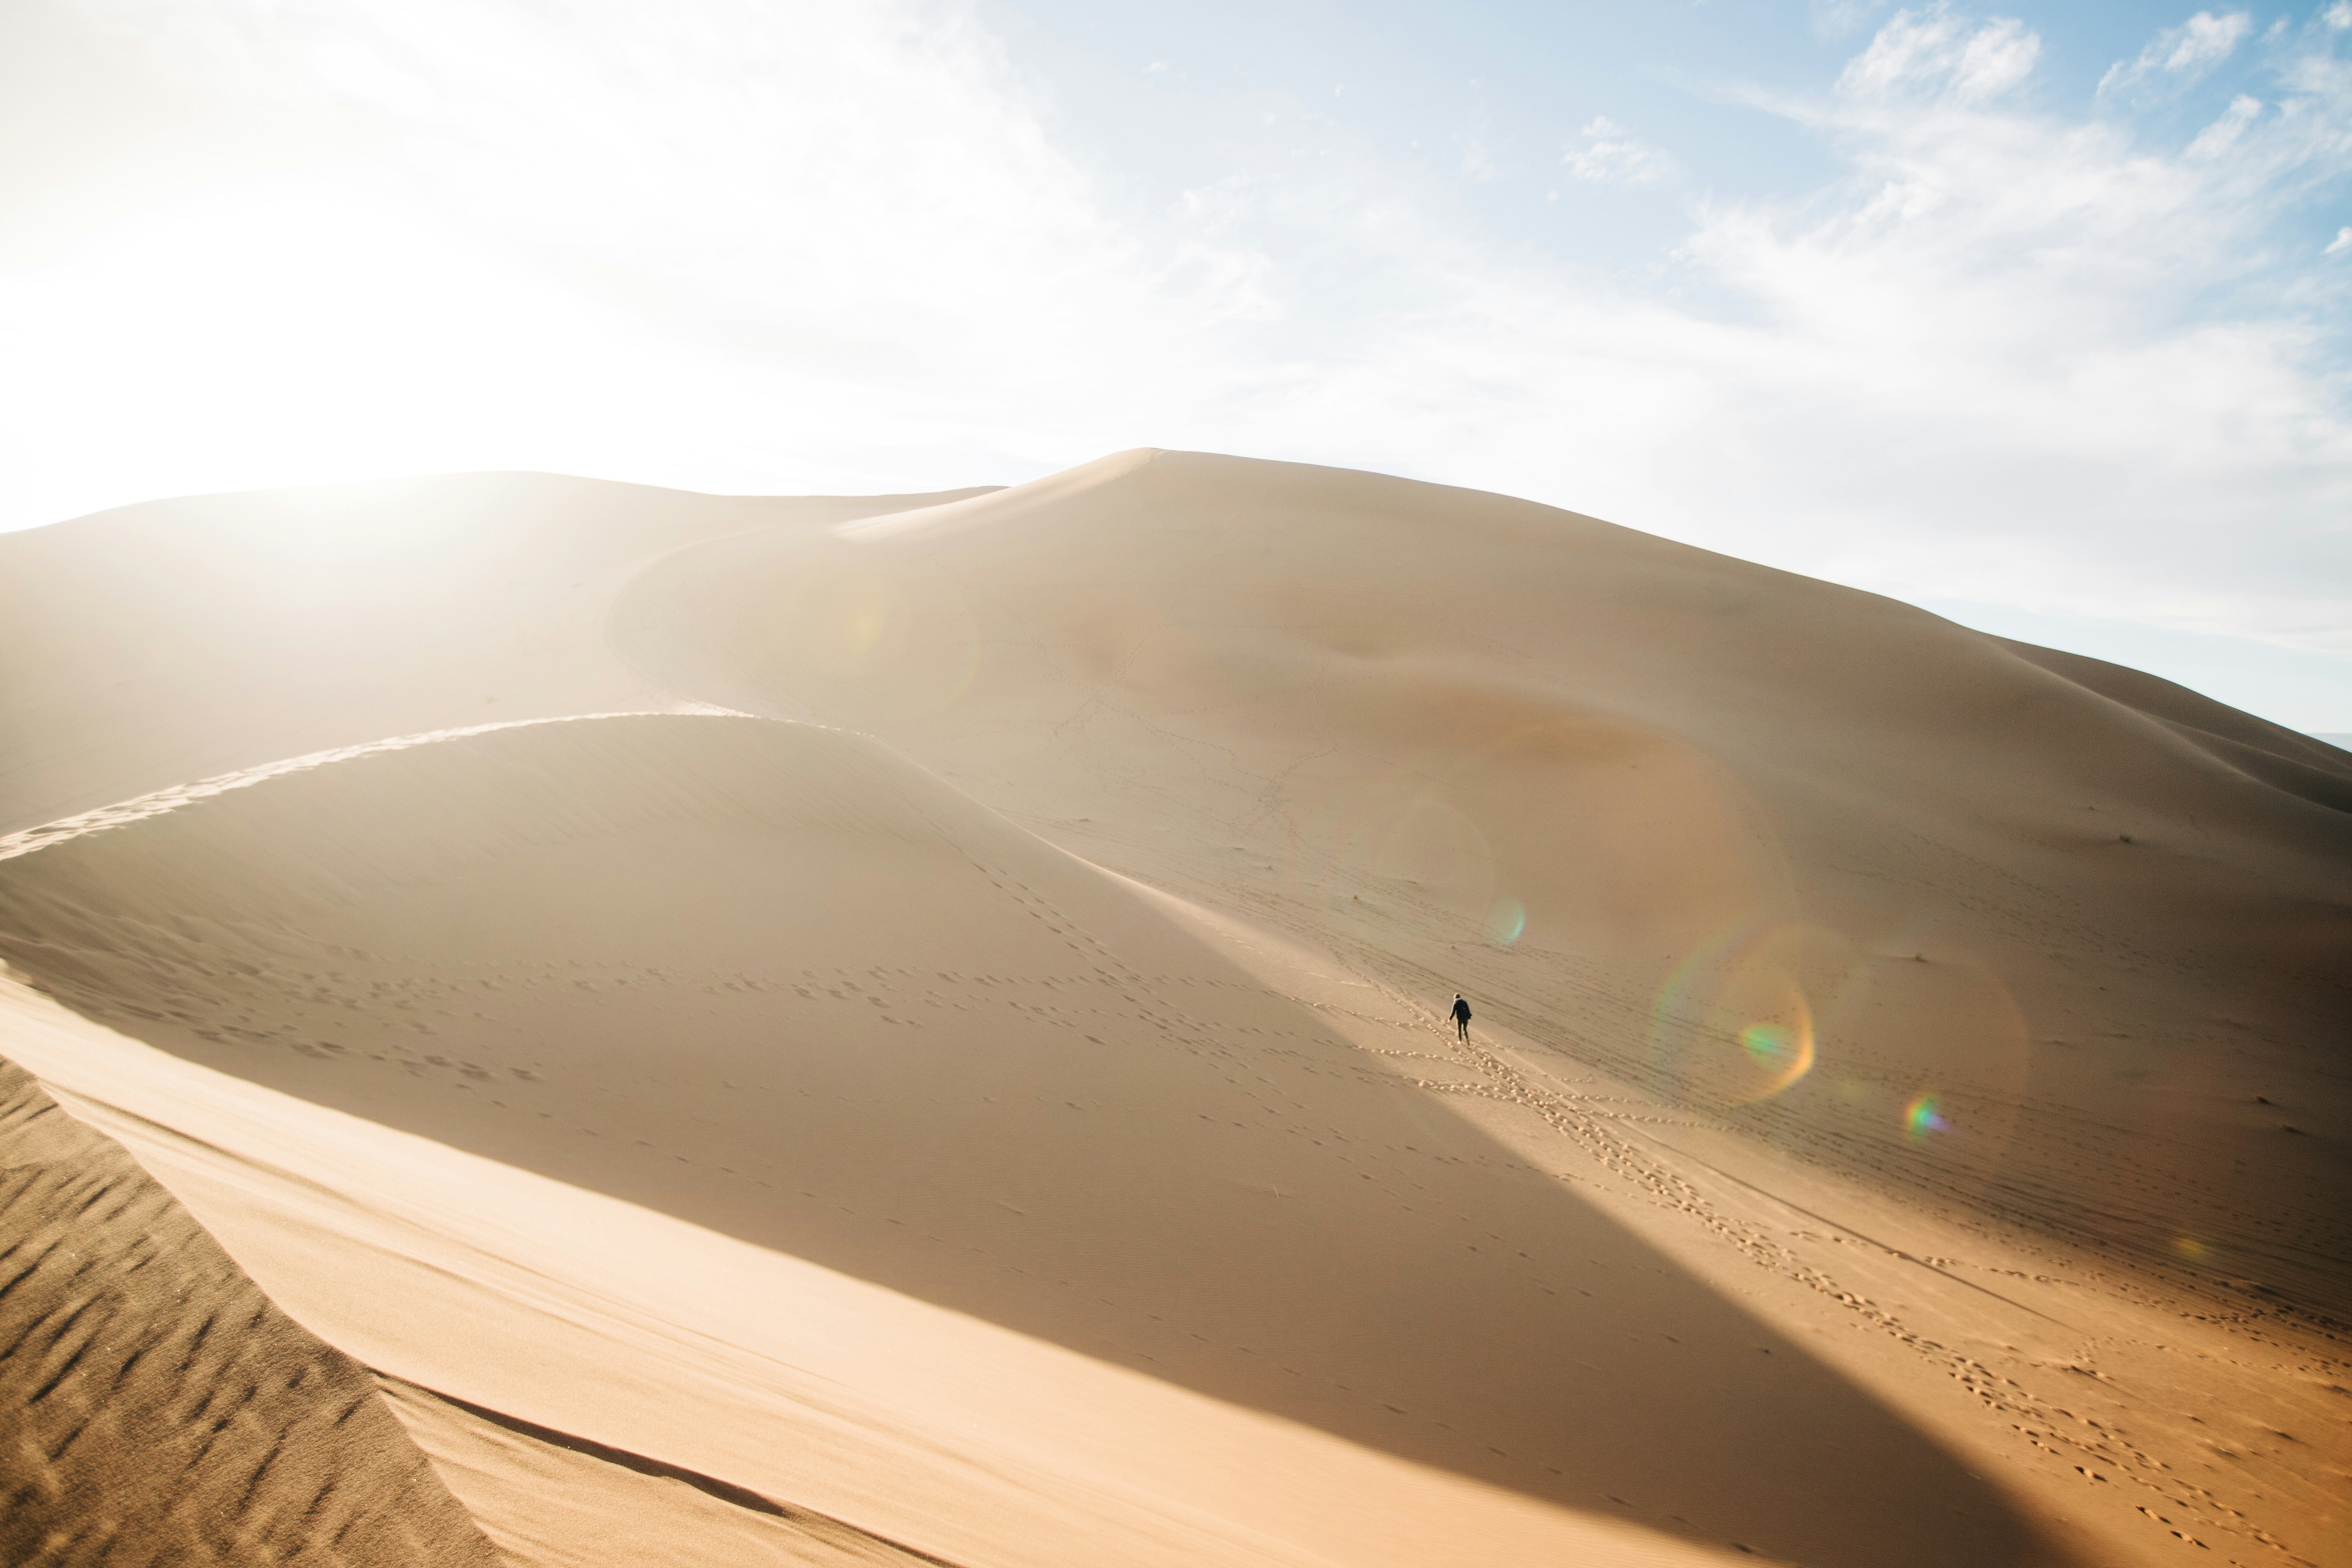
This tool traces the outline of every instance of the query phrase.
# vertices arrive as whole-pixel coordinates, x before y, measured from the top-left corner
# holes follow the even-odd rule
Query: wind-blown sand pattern
[[[365,1371],[284,1317],[173,1199],[110,1141],[69,1119],[20,1067],[0,1060],[0,1403],[10,1414],[9,1441],[0,1450],[0,1553],[12,1564],[150,1564],[488,1565],[496,1557],[383,1405]]]
[[[545,479],[457,479],[337,495],[173,502],[0,541],[0,563],[89,584],[78,618],[0,616],[19,765],[0,777],[0,955],[29,984],[0,992],[0,1043],[138,1153],[288,1309],[382,1374],[387,1401],[501,1552],[520,1562],[2054,1563],[2342,1561],[2352,1381],[2333,1335],[2352,1298],[2344,1073],[2352,757],[2136,673],[1983,637],[1906,607],[1517,501],[1361,475],[1185,454],[1130,453],[1018,489],[915,500],[738,501]],[[304,517],[382,516],[372,555],[337,563]],[[1456,989],[1477,1013],[1465,1045],[1439,1018]]]

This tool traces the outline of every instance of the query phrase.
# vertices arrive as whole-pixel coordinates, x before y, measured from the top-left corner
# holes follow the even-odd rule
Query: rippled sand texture
[[[365,1370],[284,1316],[173,1198],[110,1141],[68,1117],[18,1066],[0,1060],[0,1408],[9,1412],[0,1458],[0,1557],[14,1564],[163,1564],[489,1565],[496,1556],[383,1404]]]
[[[515,476],[163,504],[0,541],[1,827],[0,1042],[157,1173],[281,1304],[380,1373],[385,1401],[499,1550],[520,1563],[742,1562],[1987,1564],[2344,1561],[2352,1403],[2336,1327],[2352,1306],[2344,1017],[2352,1000],[2352,757],[2137,673],[1980,636],[1908,607],[1507,499],[1327,469],[1139,451],[1014,489],[935,497],[757,501]],[[1476,1011],[1467,1043],[1441,1020],[1457,989]]]

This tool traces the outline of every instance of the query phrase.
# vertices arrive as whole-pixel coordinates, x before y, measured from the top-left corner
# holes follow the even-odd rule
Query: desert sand
[[[0,1395],[11,1415],[5,1506],[0,1509],[0,1549],[12,1564],[75,1560],[142,1564],[219,1561],[477,1565],[497,1561],[488,1543],[385,1408],[366,1370],[289,1321],[163,1189],[115,1143],[71,1119],[19,1067],[0,1064],[0,1232],[7,1240],[0,1317]]]
[[[79,1124],[68,1164],[134,1156],[205,1289],[262,1291],[315,1359],[373,1381],[364,1450],[318,1454],[417,1562],[619,1563],[1929,1564],[2352,1562],[2352,756],[2137,672],[1986,637],[1905,605],[1508,498],[1297,465],[1139,450],[1010,489],[854,499],[725,499],[541,476],[486,476],[155,503],[0,540],[0,1044]],[[0,1250],[60,1228],[132,1261],[152,1226],[85,1224],[51,1197],[11,1202]],[[239,1373],[202,1361],[143,1365],[139,1410],[199,1410]],[[67,1368],[60,1389],[109,1409],[104,1361]],[[51,1487],[41,1529],[71,1528],[87,1505]]]

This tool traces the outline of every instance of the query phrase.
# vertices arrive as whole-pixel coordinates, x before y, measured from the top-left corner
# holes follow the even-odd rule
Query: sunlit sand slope
[[[2136,672],[1984,637],[1910,608],[1506,498],[1291,465],[1136,451],[1006,492],[753,501],[511,475],[170,503],[0,539],[0,953],[56,1001],[0,982],[0,1041],[138,1153],[300,1319],[382,1372],[397,1412],[499,1549],[529,1563],[861,1560],[1061,1564],[1911,1563],[2351,1561],[2339,1321],[2352,1302],[2350,757]],[[1457,988],[1477,1010],[1467,1043],[1438,1021]]]
[[[394,1408],[428,1450],[457,1496],[513,1561],[542,1568],[919,1568],[945,1562],[811,1510],[778,1502],[736,1484],[451,1399],[396,1378],[385,1378],[383,1387]]]
[[[2352,998],[2352,758],[2132,671],[2000,642],[1906,605],[1518,500],[1361,474],[1190,454],[1135,452],[1006,491],[814,533],[752,530],[686,549],[645,573],[614,612],[617,647],[680,696],[866,729],[1062,845],[1325,948],[1441,1009],[1456,988],[1569,1072],[1599,1068],[1675,1112],[1709,1115],[1877,1182],[2093,1245],[2121,1263],[2341,1310],[2352,1305],[2352,1119],[2343,1026]]]
[[[293,1564],[379,1568],[488,1568],[496,1557],[384,1405],[366,1371],[281,1314],[176,1201],[110,1140],[67,1116],[22,1068],[0,1060],[0,1560],[18,1565]]]
[[[1459,1115],[1427,1083],[1460,1068],[1369,987],[1355,1005],[1316,1005],[1223,958],[1172,905],[1049,847],[862,736],[775,721],[678,715],[523,725],[328,762],[0,860],[0,955],[73,1008],[205,1064],[766,1246],[1161,1379],[1426,1464],[1716,1546],[1824,1565],[2061,1562],[2004,1495],[1849,1380]]]
[[[684,545],[747,527],[807,529],[937,498],[727,498],[545,475],[478,474],[157,501],[0,538],[0,835],[219,773],[401,734],[518,719],[659,705],[660,695],[605,650],[603,620],[613,594],[646,563]]]

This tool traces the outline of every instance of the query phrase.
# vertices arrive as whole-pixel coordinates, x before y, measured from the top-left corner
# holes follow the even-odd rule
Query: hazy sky
[[[12,0],[0,9],[0,526],[27,526],[152,496],[448,468],[535,468],[726,490],[877,490],[1019,480],[1128,446],[1188,447],[1361,467],[1528,496],[1750,558],[1906,597],[1986,627],[2142,665],[2303,729],[2352,731],[2352,0],[2244,11],[2126,4],[1903,8],[1862,0],[1485,4],[816,0]]]

